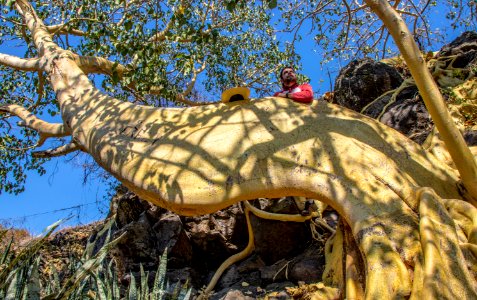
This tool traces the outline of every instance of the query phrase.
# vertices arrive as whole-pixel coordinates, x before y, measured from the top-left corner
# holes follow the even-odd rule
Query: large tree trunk
[[[350,234],[335,238],[338,244],[333,249],[355,249],[340,259],[346,262],[346,269],[330,283],[338,286],[338,281],[350,280],[343,287],[345,295],[359,297],[362,289],[367,299],[384,299],[411,296],[416,299],[441,298],[476,299],[475,258],[468,250],[476,250],[477,214],[475,207],[461,200],[444,200],[460,198],[456,185],[458,177],[455,171],[403,135],[374,120],[341,107],[316,101],[311,105],[303,105],[280,97],[188,108],[165,109],[139,106],[113,99],[97,90],[77,65],[72,54],[49,44],[48,34],[39,24],[27,19],[41,53],[61,110],[64,123],[77,145],[94,158],[96,162],[145,200],[183,215],[211,213],[239,201],[261,197],[303,196],[321,200],[336,209],[350,228]],[[366,280],[360,281],[358,274],[365,274]],[[360,257],[365,264],[356,264]]]

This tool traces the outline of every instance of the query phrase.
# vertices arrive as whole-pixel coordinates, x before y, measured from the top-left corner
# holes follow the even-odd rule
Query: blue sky
[[[24,228],[35,234],[41,233],[44,228],[60,219],[70,216],[75,216],[61,226],[70,226],[87,223],[104,218],[107,213],[109,203],[105,197],[105,188],[96,179],[83,184],[83,170],[73,163],[65,163],[65,158],[54,158],[45,165],[47,172],[43,177],[32,172],[28,173],[26,191],[16,196],[4,193],[0,197],[0,224]],[[328,70],[334,80],[341,66],[345,66],[346,62],[335,61],[328,65],[328,69],[322,70],[320,63],[322,55],[314,44],[312,37],[302,39],[298,47],[302,57],[303,73],[309,77],[314,90],[322,94],[329,90],[330,84],[328,77]],[[445,13],[434,7],[432,20],[434,28],[449,23],[445,18]],[[450,42],[462,32],[449,30],[445,41]],[[0,46],[0,52],[5,53],[9,52],[4,46]],[[439,50],[442,44],[437,44],[433,50]]]

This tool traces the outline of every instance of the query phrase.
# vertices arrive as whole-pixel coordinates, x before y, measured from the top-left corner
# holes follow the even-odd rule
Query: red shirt
[[[311,103],[313,99],[313,91],[311,85],[307,83],[305,83],[300,85],[296,84],[288,88],[285,88],[281,91],[274,94],[274,96],[276,96],[281,93],[289,93],[289,98],[297,102],[306,103]]]

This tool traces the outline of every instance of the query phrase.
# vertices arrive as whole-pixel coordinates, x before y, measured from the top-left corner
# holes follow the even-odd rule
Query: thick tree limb
[[[39,67],[40,60],[38,58],[28,59],[24,59],[14,56],[6,54],[0,53],[0,65],[1,65],[13,68],[17,70],[26,71],[37,71],[40,69],[40,65]]]
[[[62,156],[70,153],[76,151],[81,150],[79,146],[76,143],[72,142],[71,143],[55,148],[42,151],[38,151],[32,152],[32,156],[34,157],[41,158],[48,158]]]
[[[347,262],[358,272],[342,272],[353,280],[356,274],[366,274],[365,295],[366,299],[429,298],[442,287],[454,299],[476,299],[475,278],[469,275],[466,264],[475,265],[473,257],[464,256],[457,244],[461,242],[453,219],[449,217],[440,198],[459,199],[456,184],[458,177],[454,170],[407,138],[381,123],[341,107],[318,101],[305,105],[282,98],[266,98],[235,105],[221,103],[205,107],[175,108],[156,108],[136,105],[113,98],[97,90],[85,74],[77,66],[71,53],[60,49],[54,53],[45,48],[46,58],[53,65],[48,74],[59,103],[64,121],[72,131],[73,141],[79,146],[69,145],[46,151],[52,156],[64,154],[79,148],[89,153],[97,163],[141,198],[183,215],[194,215],[210,213],[241,201],[262,197],[273,198],[292,195],[317,199],[333,207],[350,227],[347,236],[355,240],[361,254],[355,257],[363,260],[363,270],[354,259]],[[337,267],[343,267],[341,255],[334,261]],[[431,191],[419,193],[419,187],[432,187]]]
[[[52,52],[60,49],[57,44],[53,42],[52,37],[47,28],[44,24],[42,20],[38,17],[35,11],[29,2],[25,0],[17,0],[15,3],[15,7],[19,13],[23,16],[25,23],[30,31],[33,38],[33,41],[39,53],[39,56],[43,56],[46,52]]]
[[[55,124],[49,123],[40,119],[23,107],[15,104],[9,104],[11,105],[0,106],[0,112],[9,113],[18,117],[23,121],[19,123],[20,126],[24,126],[32,129],[38,132],[41,136],[48,137],[62,137],[66,136],[70,134],[70,130],[66,128],[63,124]]]

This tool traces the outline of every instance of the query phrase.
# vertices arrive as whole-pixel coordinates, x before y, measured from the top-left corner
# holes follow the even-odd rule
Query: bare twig
[[[68,154],[75,151],[81,150],[79,146],[76,143],[72,142],[71,143],[63,145],[59,147],[42,151],[38,151],[32,152],[32,156],[34,157],[41,158],[47,158],[60,156]]]

